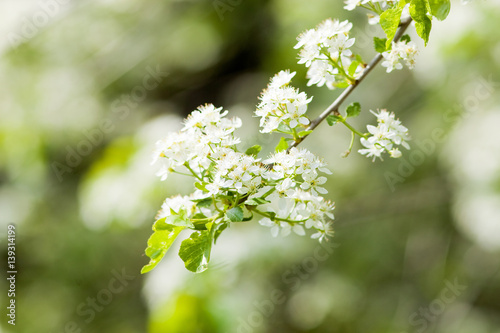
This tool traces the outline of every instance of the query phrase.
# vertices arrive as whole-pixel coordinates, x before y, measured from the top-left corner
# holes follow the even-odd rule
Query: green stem
[[[273,186],[270,190],[263,195],[262,198],[264,198],[264,199],[275,191],[275,187]]]
[[[191,172],[193,176],[197,178],[198,180],[203,181],[203,179],[198,176],[191,167],[190,167],[188,162],[187,162],[183,164],[185,165],[184,166]]]
[[[186,176],[192,177],[194,175],[190,174],[184,173],[177,171],[174,170],[173,173],[174,173]]]
[[[193,223],[196,222],[207,222],[214,221],[219,218],[223,216],[223,214],[222,212],[218,214],[207,218],[199,219],[190,219]]]
[[[236,207],[239,203],[240,198],[240,194],[238,192],[236,195],[236,199],[231,206],[231,208],[232,208]]]
[[[213,204],[216,210],[217,211],[221,214],[223,214],[223,211],[219,209],[216,203],[216,200],[214,195],[212,195]]]
[[[344,69],[343,66],[341,66],[333,59],[329,53],[324,50],[321,50],[321,53],[325,55],[334,67],[338,69],[341,75],[342,75],[348,80],[351,82],[355,82],[356,80],[352,77],[347,74]],[[340,56],[339,54],[339,58],[340,60]]]
[[[360,137],[367,138],[368,135],[366,134],[364,134],[358,131],[349,124],[347,123],[345,119],[341,120],[342,123],[354,133],[360,136]]]
[[[293,133],[292,133],[294,141],[297,141],[299,138],[299,136],[295,128],[292,129]]]
[[[305,222],[307,221],[307,219],[301,220],[293,220],[276,217],[273,217],[272,219],[274,220],[291,223],[293,224]],[[254,211],[260,215],[271,219],[271,216],[265,212],[263,212],[257,209],[258,208],[253,208],[250,210]]]
[[[354,143],[355,138],[355,134],[356,133],[352,132],[350,145],[348,149],[342,156],[342,157],[346,157],[351,153]]]

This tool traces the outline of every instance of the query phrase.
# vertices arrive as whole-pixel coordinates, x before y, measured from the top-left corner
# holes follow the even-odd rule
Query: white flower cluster
[[[195,178],[197,190],[191,196],[176,196],[165,200],[157,218],[169,217],[169,223],[190,226],[193,221],[223,220],[225,210],[238,207],[248,215],[258,214],[262,216],[261,224],[271,226],[273,235],[277,235],[277,230],[282,229],[282,236],[293,230],[300,235],[305,235],[304,228],[317,230],[311,237],[321,241],[331,234],[331,222],[334,205],[319,195],[328,193],[322,186],[326,181],[326,177],[320,176],[319,172],[330,173],[323,161],[307,150],[294,148],[289,152],[283,151],[272,155],[262,163],[255,155],[247,155],[236,150],[236,145],[241,140],[234,135],[234,130],[242,125],[238,118],[232,119],[225,118],[226,112],[209,104],[198,108],[185,121],[185,126],[180,132],[172,133],[158,143],[153,158],[153,162],[161,161],[162,166],[158,175],[164,179],[172,172],[187,174]],[[283,88],[294,74],[283,72],[273,78],[268,90]],[[294,118],[286,118],[288,125],[292,127],[290,123]]]
[[[384,60],[381,65],[387,68],[387,73],[389,73],[395,69],[401,70],[403,66],[400,61],[404,60],[409,68],[413,69],[416,59],[416,55],[418,54],[418,50],[414,42],[408,42],[400,41],[398,42],[393,42],[391,50],[382,53]]]
[[[395,118],[394,113],[390,113],[384,109],[376,113],[370,110],[377,118],[378,125],[376,127],[372,125],[367,125],[367,129],[372,136],[365,138],[361,138],[361,144],[366,148],[358,150],[359,153],[368,157],[373,157],[373,162],[377,157],[382,160],[381,156],[384,152],[388,152],[392,158],[399,158],[402,154],[400,150],[394,145],[401,145],[407,149],[410,149],[408,142],[410,138],[407,128],[401,124],[400,120]]]
[[[290,86],[290,82],[296,73],[291,73],[287,70],[281,71],[272,78],[267,88],[263,92],[260,97],[261,102],[257,107],[255,114],[260,117],[261,133],[269,133],[278,129],[281,123],[292,129],[295,129],[298,125],[306,126],[309,124],[309,120],[305,115],[309,103],[311,102],[312,98],[307,98],[307,95]]]
[[[317,238],[321,241],[331,234],[331,224],[328,220],[334,218],[333,214],[334,204],[319,195],[329,193],[322,186],[326,181],[326,177],[320,176],[319,172],[331,174],[322,160],[306,149],[292,148],[289,153],[283,151],[274,154],[263,162],[274,166],[265,175],[270,184],[275,184],[275,190],[266,198],[271,203],[263,205],[267,215],[273,215],[273,219],[266,217],[260,220],[260,224],[271,228],[271,233],[275,237],[281,232],[281,236],[286,236],[292,231],[299,235],[305,235],[304,229],[314,228],[318,231],[310,237]],[[264,187],[261,191],[268,191],[270,187]]]
[[[234,149],[224,148],[216,152],[212,157],[214,163],[212,175],[208,176],[210,184],[206,185],[206,189],[210,195],[217,195],[223,191],[229,191],[240,194],[253,194],[259,189],[262,184],[261,174],[265,172],[265,168],[259,163],[260,159],[232,150]]]
[[[296,49],[301,48],[299,52],[299,64],[304,64],[308,67],[307,78],[309,77],[308,86],[314,85],[321,86],[326,85],[329,89],[333,89],[338,86],[343,86],[348,85],[347,76],[348,69],[352,61],[353,54],[349,48],[355,43],[355,38],[349,38],[349,32],[352,27],[352,23],[345,21],[341,22],[338,20],[327,19],[316,27],[316,29],[311,29],[303,33],[297,38],[298,42],[295,46]],[[358,77],[363,68],[359,63],[353,74],[354,78]]]
[[[237,118],[231,119],[225,118],[227,111],[222,112],[222,108],[216,108],[211,104],[207,104],[192,112],[185,121],[185,126],[180,132],[170,133],[165,139],[157,141],[152,164],[159,161],[163,164],[157,174],[164,181],[169,174],[180,168],[190,168],[198,172],[201,168],[208,168],[211,162],[209,155],[215,147],[219,148],[230,147],[240,142],[240,138],[234,137],[233,133],[235,129],[241,127],[241,119]]]

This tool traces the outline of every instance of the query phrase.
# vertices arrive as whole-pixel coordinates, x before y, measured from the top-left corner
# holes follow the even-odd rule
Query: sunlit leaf
[[[148,241],[148,246],[145,251],[146,255],[150,258],[150,262],[142,268],[141,273],[146,273],[150,271],[159,263],[166,253],[176,238],[183,229],[185,229],[185,226],[176,226],[169,224],[165,222],[166,218],[163,218],[157,221],[156,221],[153,227],[154,232]]]
[[[208,268],[208,263],[210,259],[210,255],[212,244],[212,235],[210,229],[205,231],[197,231],[192,233],[190,237],[182,242],[179,252],[179,256],[184,262],[187,269],[198,274],[204,271]],[[214,226],[212,224],[209,229]]]

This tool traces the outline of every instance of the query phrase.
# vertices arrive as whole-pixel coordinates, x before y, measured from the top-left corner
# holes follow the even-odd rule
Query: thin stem
[[[371,61],[367,66],[360,76],[353,84],[346,88],[336,100],[325,110],[318,117],[312,121],[306,131],[312,131],[332,113],[338,113],[338,109],[342,104],[365,78],[382,59],[383,58],[382,54],[378,53]],[[395,42],[399,41],[408,27],[413,20],[409,18],[400,23],[398,30],[395,35],[393,40]],[[287,151],[299,145],[308,135],[306,135],[293,142]]]
[[[272,219],[279,221],[291,223],[300,223],[308,221],[306,220],[308,219],[300,220],[293,220],[276,217],[275,217]],[[252,211],[254,211],[260,215],[269,218],[271,218],[271,215],[261,211],[256,208],[252,208]]]
[[[352,132],[350,144],[348,150],[342,154],[342,158],[343,156],[344,158],[348,156],[351,152],[354,144],[355,138],[355,134],[356,133]]]
[[[223,214],[223,211],[219,209],[216,203],[216,200],[214,195],[212,195],[213,204],[215,208],[219,213]]]
[[[173,173],[174,173],[186,176],[193,177],[193,175],[191,174],[189,174],[177,171],[174,170]]]
[[[337,69],[338,69],[340,74],[345,77],[348,81],[352,83],[355,82],[355,79],[348,75],[345,71],[341,63],[341,59],[339,54],[339,62],[335,61],[333,58],[332,59],[329,53],[323,50],[322,51],[321,53],[325,55],[333,66]]]
[[[294,141],[300,138],[295,128],[293,128],[292,131],[292,133]]]
[[[368,136],[365,134],[361,133],[354,128],[344,120],[340,122],[344,123],[343,124],[353,132],[353,134],[356,134],[360,136],[361,137],[365,138]]]
[[[217,214],[219,215],[215,215],[207,218],[199,219],[191,219],[192,222],[207,222],[214,221],[219,218],[222,217],[222,213]]]
[[[184,166],[191,172],[193,176],[197,178],[198,180],[203,181],[203,179],[199,177],[191,167],[190,167],[188,162],[187,162],[183,164],[185,165]]]
[[[275,191],[275,187],[274,186],[261,197],[264,198],[264,199]]]
[[[239,203],[240,198],[240,194],[238,192],[236,195],[236,199],[231,206],[231,208],[236,207]]]

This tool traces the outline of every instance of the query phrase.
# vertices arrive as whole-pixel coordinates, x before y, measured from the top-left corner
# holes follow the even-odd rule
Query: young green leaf
[[[276,213],[274,212],[267,212],[271,221],[275,221],[274,220],[276,216]]]
[[[210,230],[198,231],[192,233],[190,237],[182,242],[179,252],[179,256],[184,262],[187,269],[198,274],[204,271],[208,268],[208,263],[210,259],[210,255],[212,244],[212,234]],[[211,225],[209,229],[215,226]]]
[[[376,52],[381,53],[382,53],[389,50],[387,48],[386,46],[387,42],[387,38],[383,38],[374,37],[374,47]]]
[[[343,120],[342,116],[338,115],[329,115],[326,119],[328,124],[331,126],[332,126],[339,122]]]
[[[348,69],[348,73],[351,77],[352,76],[355,74],[356,70],[360,64],[360,62],[356,60],[355,60],[353,61],[352,61]]]
[[[198,200],[193,200],[191,200],[196,202],[197,201],[196,206],[200,208],[205,208],[210,207],[213,203],[213,201],[211,197]]]
[[[196,230],[208,230],[205,223],[199,222],[195,222],[197,223],[193,223],[193,229]]]
[[[354,102],[347,107],[346,112],[346,116],[349,117],[355,117],[359,115],[361,111],[361,107],[360,103],[356,102]]]
[[[283,137],[282,136],[278,144],[275,149],[276,153],[277,152],[285,151],[288,148],[288,144],[285,138]]]
[[[283,132],[281,133],[291,134],[292,132],[292,131],[289,126],[281,122],[278,126],[278,131]]]
[[[334,86],[341,89],[348,88],[346,87],[350,86],[349,80],[348,82],[347,79],[342,80],[344,81],[340,81],[336,83],[334,83]]]
[[[147,242],[148,246],[145,251],[146,255],[150,258],[150,262],[141,269],[141,275],[150,271],[159,263],[166,253],[176,238],[179,234],[186,227],[182,226],[176,226],[165,223],[165,217],[155,222],[153,228],[154,232]]]
[[[396,33],[399,25],[403,7],[399,6],[394,7],[390,8],[383,12],[380,16],[380,23],[382,28],[386,34],[387,38],[386,45],[386,49],[389,49]]]
[[[173,214],[175,215],[170,215],[165,218],[165,223],[168,225],[178,226],[191,227],[192,225],[191,221],[185,217],[185,214]]]
[[[298,135],[301,139],[302,138],[308,135],[314,131],[310,130],[308,131],[302,131],[298,133]]]
[[[194,184],[196,188],[205,192],[208,192],[205,186],[209,183],[203,182],[204,183],[198,182],[197,182]]]
[[[429,4],[431,14],[439,20],[441,21],[445,19],[448,15],[451,7],[450,0],[427,0]]]
[[[263,148],[259,145],[254,145],[246,150],[245,154],[248,155],[252,155],[257,156],[258,154],[262,149]]]
[[[239,222],[243,221],[244,214],[242,208],[238,206],[231,209],[226,212],[226,217],[232,222]]]
[[[432,27],[432,23],[427,14],[427,9],[426,0],[412,0],[410,6],[410,14],[414,21],[415,21],[415,25],[417,33],[424,41],[425,45],[427,45],[429,39],[430,33]]]
[[[404,35],[400,38],[401,43],[402,42],[408,43],[411,42],[411,37],[407,34],[406,34]]]

